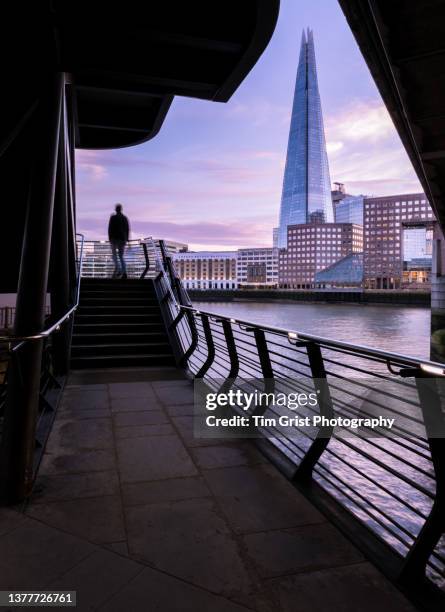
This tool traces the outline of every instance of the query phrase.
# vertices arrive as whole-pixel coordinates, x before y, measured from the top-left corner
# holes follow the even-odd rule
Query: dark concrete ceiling
[[[371,72],[426,194],[442,226],[445,225],[445,0],[338,0]]]
[[[137,144],[155,136],[160,128],[174,96],[179,95],[223,102],[227,101],[257,61],[270,39],[275,27],[279,9],[279,0],[127,0],[117,3],[101,0],[46,0],[22,8],[16,5],[3,20],[4,27],[0,43],[3,59],[10,58],[12,70],[2,82],[11,122],[31,105],[37,91],[42,73],[52,69],[66,72],[71,80],[73,109],[77,118],[76,146],[82,148],[112,148]]]

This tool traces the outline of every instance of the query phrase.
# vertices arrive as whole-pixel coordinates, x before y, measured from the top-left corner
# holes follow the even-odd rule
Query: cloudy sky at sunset
[[[115,202],[122,202],[131,221],[133,238],[151,235],[186,242],[193,249],[232,249],[248,246],[271,246],[273,226],[277,224],[293,94],[302,28],[309,26],[314,31],[319,83],[325,125],[331,180],[345,182],[349,193],[380,195],[421,191],[420,186],[372,79],[336,0],[281,0],[280,16],[271,43],[245,81],[227,104],[175,97],[158,137],[138,147],[109,151],[77,151],[77,170],[78,229],[90,239],[105,237],[109,214]]]

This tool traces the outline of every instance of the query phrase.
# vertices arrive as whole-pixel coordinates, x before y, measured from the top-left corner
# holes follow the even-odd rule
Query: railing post
[[[183,349],[177,329],[177,326],[184,315],[184,311],[180,310],[178,315],[174,318],[170,307],[171,293],[165,288],[166,280],[164,275],[161,271],[153,280],[156,294],[161,311],[162,317],[166,328],[169,341],[173,351],[176,363],[178,366],[182,366]]]
[[[229,355],[230,363],[230,370],[226,379],[219,389],[219,392],[223,393],[230,389],[239,372],[239,362],[236,344],[231,323],[229,320],[223,319],[221,322]]]
[[[167,273],[170,279],[170,285],[172,289],[176,296],[177,301],[181,304],[181,292],[178,288],[177,279],[172,262],[171,256],[168,256],[164,241],[165,240],[159,240],[159,244],[161,252],[164,267],[167,271]]]
[[[159,242],[159,246],[161,253],[162,259],[165,266],[167,257],[165,245],[163,238],[158,241]]]
[[[445,531],[445,425],[441,397],[444,397],[444,388],[439,389],[438,385],[445,388],[445,380],[435,378],[419,369],[415,373],[416,386],[418,394],[431,455],[436,485],[436,493],[431,510],[420,532],[405,558],[399,578],[402,583],[411,584],[424,578],[427,564],[430,557],[441,536]]]
[[[189,347],[186,351],[181,358],[180,363],[182,367],[186,366],[189,359],[196,349],[199,342],[199,338],[193,314],[188,308],[185,312],[191,335],[191,343]]]
[[[215,347],[208,315],[202,314],[199,316],[201,317],[204,333],[207,346],[207,358],[198,372],[195,376],[195,378],[203,378],[211,366],[214,360],[215,356]]]
[[[150,264],[147,248],[147,246],[145,242],[141,242],[144,255],[145,263],[145,268],[140,277],[141,279],[145,278],[145,277],[149,270]]]
[[[320,416],[324,416],[330,419],[334,416],[332,402],[321,350],[320,346],[313,342],[303,343],[306,348],[310,367],[314,384],[318,397],[318,404],[320,408]],[[316,436],[297,469],[293,477],[295,481],[309,481],[312,477],[313,469],[326,448],[332,436],[333,430],[333,426],[321,426]]]
[[[184,301],[182,293],[182,285],[181,280],[177,277],[175,277],[174,282],[174,286],[177,299],[178,303],[181,305],[191,306],[190,305],[189,303],[184,303]]]
[[[16,302],[16,312],[14,332],[18,337],[40,333],[44,324],[53,215],[59,133],[64,84],[64,73],[55,73],[47,84],[46,90],[41,91],[35,119],[32,123],[35,147],[24,233]],[[8,386],[3,432],[0,450],[0,495],[3,502],[17,502],[23,500],[30,492],[33,480],[33,462],[34,458],[36,423],[39,405],[40,380],[43,342],[38,340],[29,342],[19,349],[20,366],[24,384],[20,380],[20,376],[15,363],[12,364]]]
[[[274,372],[270,357],[264,330],[256,327],[253,330],[261,369],[265,387],[265,393],[273,393],[275,388],[275,383]],[[250,328],[248,331],[252,331]]]

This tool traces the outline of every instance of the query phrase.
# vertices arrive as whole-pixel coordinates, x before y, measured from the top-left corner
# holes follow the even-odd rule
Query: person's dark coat
[[[108,236],[110,241],[122,241],[127,242],[129,239],[129,222],[127,217],[121,213],[117,212],[111,215],[110,217],[108,229]]]

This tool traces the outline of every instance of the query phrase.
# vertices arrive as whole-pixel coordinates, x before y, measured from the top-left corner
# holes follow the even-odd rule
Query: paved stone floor
[[[345,612],[389,610],[399,612],[413,609],[400,593],[248,442],[195,439],[192,432],[193,387],[175,370],[117,372],[76,373],[69,379],[46,450],[33,496],[24,514],[13,510],[0,510],[0,589],[54,589],[77,590],[78,610],[186,612],[240,612],[244,610],[284,612],[328,611]]]

